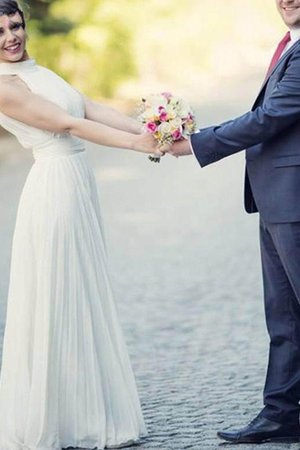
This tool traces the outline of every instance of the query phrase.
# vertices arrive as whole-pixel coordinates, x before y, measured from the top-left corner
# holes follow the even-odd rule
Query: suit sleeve
[[[252,146],[262,143],[274,137],[285,129],[299,120],[300,120],[300,46],[290,59],[283,77],[278,83],[270,96],[265,100],[264,104],[245,114],[233,120],[228,121],[218,126],[213,126],[202,129],[198,133],[191,135],[191,143],[196,157],[201,167],[205,166],[250,147],[250,152]]]

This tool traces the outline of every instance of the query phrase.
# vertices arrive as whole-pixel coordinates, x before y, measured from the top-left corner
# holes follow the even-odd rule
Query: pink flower
[[[147,132],[151,133],[155,133],[157,129],[157,126],[155,122],[150,122],[146,124],[146,128]]]
[[[167,92],[164,92],[160,94],[169,101],[173,96],[171,93]]]
[[[168,117],[168,115],[166,111],[164,109],[160,114],[159,119],[162,123],[163,122],[167,121]]]
[[[172,132],[172,136],[174,140],[178,140],[182,138],[182,133],[180,129],[176,129],[176,130]]]

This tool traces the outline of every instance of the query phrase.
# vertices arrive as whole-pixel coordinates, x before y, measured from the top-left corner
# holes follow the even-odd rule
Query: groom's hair
[[[18,12],[20,15],[22,19],[23,25],[24,30],[26,26],[25,20],[24,13],[17,2],[18,1],[10,0],[0,0],[0,16],[5,15],[10,16],[15,14]]]

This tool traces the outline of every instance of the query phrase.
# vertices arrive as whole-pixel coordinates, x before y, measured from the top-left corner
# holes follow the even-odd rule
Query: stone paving
[[[216,437],[217,430],[232,426],[243,425],[253,418],[262,406],[261,401],[267,358],[268,339],[265,330],[257,230],[258,216],[243,213],[243,198],[244,154],[237,155],[202,170],[192,156],[177,160],[171,157],[164,158],[159,166],[150,163],[145,156],[125,151],[89,146],[90,159],[98,181],[115,294],[136,377],[149,434],[138,449],[145,450],[217,449],[224,445]],[[10,248],[17,203],[24,180],[32,161],[29,152],[15,150],[16,144],[10,144],[13,148],[0,161],[0,218],[1,252],[0,256],[1,334],[3,332]],[[298,449],[298,444],[263,444],[263,450]],[[222,104],[217,115],[213,107],[206,117],[208,122],[215,113],[216,120],[223,120]],[[228,445],[224,447],[244,450],[255,449],[255,445]],[[230,104],[231,114],[243,112],[238,105]]]

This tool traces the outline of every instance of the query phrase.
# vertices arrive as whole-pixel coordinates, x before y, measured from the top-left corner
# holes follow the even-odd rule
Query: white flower
[[[173,96],[170,100],[169,104],[173,106],[176,106],[176,108],[179,103],[180,105],[181,99],[179,97]]]
[[[159,111],[159,107],[166,107],[168,103],[167,99],[164,96],[160,95],[150,95],[150,96],[146,98],[146,103],[147,105],[151,105],[151,108],[157,112]]]
[[[176,117],[172,120],[171,119],[169,123],[173,132],[175,130],[177,129],[180,129],[182,125],[182,121],[180,117]]]
[[[182,119],[184,119],[188,117],[190,112],[190,110],[187,106],[187,108],[184,108],[180,110],[179,114]]]
[[[166,136],[170,135],[172,131],[172,127],[170,123],[168,122],[163,122],[159,125],[158,130],[162,135]]]
[[[168,113],[168,117],[169,121],[171,118],[171,120],[176,118],[177,116],[177,112],[173,105],[167,105],[166,109],[167,115]]]

